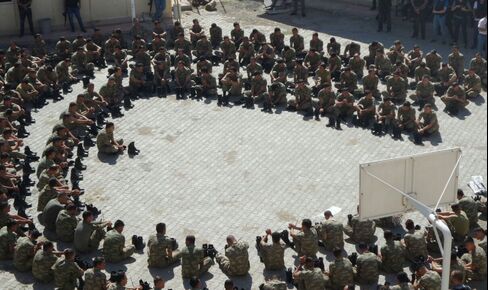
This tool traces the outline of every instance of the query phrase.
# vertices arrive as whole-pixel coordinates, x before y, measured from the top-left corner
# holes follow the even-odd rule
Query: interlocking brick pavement
[[[338,218],[345,222],[347,214],[355,212],[358,188],[358,163],[458,146],[464,151],[460,169],[460,185],[464,188],[471,175],[483,175],[486,181],[487,135],[485,93],[482,100],[479,104],[470,103],[466,117],[454,118],[442,113],[443,105],[438,99],[441,139],[425,142],[425,146],[415,146],[409,141],[395,141],[388,137],[375,137],[369,131],[345,126],[343,132],[325,128],[325,121],[308,120],[294,113],[264,114],[259,109],[219,108],[214,102],[176,101],[175,97],[142,99],[135,102],[135,108],[126,112],[123,118],[115,119],[116,136],[135,143],[142,153],[133,158],[123,155],[116,158],[100,158],[93,147],[84,162],[88,167],[81,185],[87,192],[83,197],[87,203],[93,203],[103,211],[102,219],[123,219],[126,225],[125,234],[129,242],[133,234],[142,235],[145,239],[154,232],[156,223],[165,222],[168,226],[168,234],[183,244],[185,235],[194,234],[197,238],[197,244],[212,242],[220,252],[224,248],[226,235],[232,234],[253,244],[256,236],[262,234],[266,228],[279,230],[306,217],[320,222],[322,212],[331,205],[343,208]],[[233,21],[240,20],[247,35],[253,26],[268,33],[277,25],[290,34],[290,25],[307,28],[302,33],[308,41],[314,30],[322,31],[321,38],[325,40],[330,36],[323,30],[330,30],[344,46],[347,40],[337,35],[346,35],[363,43],[377,37],[387,45],[400,35],[375,34],[363,35],[373,24],[354,18],[345,28],[345,20],[339,16],[323,15],[318,12],[311,13],[307,19],[292,19],[282,16],[266,19],[255,15],[259,2],[236,3],[237,10],[227,6],[228,14],[202,12],[202,16],[188,13],[183,16],[184,25],[189,25],[192,18],[199,18],[206,28],[214,21],[228,32]],[[141,278],[152,282],[152,276],[159,275],[168,280],[166,288],[183,289],[189,287],[181,278],[181,266],[165,269],[147,269],[146,253],[137,253],[127,264],[108,264],[108,271],[121,269],[128,270],[129,286]],[[41,153],[53,126],[58,122],[59,115],[83,88],[78,84],[64,100],[47,106],[33,116],[38,121],[29,128],[31,135],[25,142],[35,151]],[[54,285],[43,285],[35,282],[31,275],[15,272],[11,263],[0,263],[0,289],[52,289]],[[265,273],[254,248],[250,248],[251,271],[249,276],[233,279],[239,288],[255,289],[264,281],[264,277],[275,273]],[[208,289],[221,289],[226,277],[215,265],[203,279]],[[286,252],[286,265],[292,267],[297,256],[289,248]],[[105,72],[97,72],[95,82],[97,89],[106,81]],[[422,224],[424,220],[416,214],[406,214]],[[35,191],[31,200],[35,210],[37,201]],[[447,56],[447,47],[440,47],[440,54]],[[354,245],[346,244],[346,251],[354,251]],[[70,245],[58,244],[59,249]],[[411,41],[406,39],[408,48]]]

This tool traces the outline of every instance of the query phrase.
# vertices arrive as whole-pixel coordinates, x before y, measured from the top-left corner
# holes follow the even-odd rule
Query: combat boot
[[[128,153],[130,156],[134,156],[139,154],[140,153],[140,149],[139,151],[135,146],[135,144],[136,143],[132,142],[130,144],[129,142],[128,149]]]
[[[26,131],[28,130],[26,130],[24,125],[21,124],[18,128],[17,131],[17,137],[21,138],[25,138],[31,135],[30,134],[30,133]]]
[[[329,116],[329,121],[327,125],[325,126],[328,127],[332,128],[334,127],[336,122],[335,119],[336,118],[330,117]]]
[[[91,124],[93,125],[90,125],[89,133],[93,136],[96,137],[98,134],[98,126],[97,128],[96,124]]]
[[[90,82],[90,76],[86,76],[82,78],[83,88],[87,88]]]
[[[334,121],[336,122],[335,128],[338,130],[342,130],[341,126],[341,122],[340,118],[338,118]]]
[[[289,240],[289,232],[287,230],[283,230],[281,233],[281,238],[282,240],[288,247],[293,248],[294,248],[294,243]]]
[[[96,122],[97,126],[103,126],[105,123],[105,119],[104,114],[100,113],[96,116]]]
[[[86,147],[90,147],[95,146],[95,144],[93,140],[91,139],[90,135],[86,135],[83,140],[83,145]],[[88,156],[88,152],[86,152],[87,157]]]
[[[422,145],[423,144],[422,139],[422,137],[420,133],[417,132],[419,131],[414,131],[413,135],[414,143],[414,144],[418,145]]]
[[[74,168],[80,171],[85,170],[87,169],[86,165],[83,165],[81,161],[80,157],[78,157],[75,159]]]
[[[401,134],[401,130],[399,126],[394,125],[392,129],[393,137],[393,139],[398,140],[402,138]]]
[[[83,178],[82,174],[78,172],[75,168],[72,168],[70,172],[70,180],[74,181],[78,181],[83,180]]]
[[[79,143],[81,144],[78,144],[77,150],[77,154],[78,158],[83,158],[88,156],[88,155],[83,146],[83,144]]]
[[[360,121],[357,115],[353,115],[352,122],[352,124],[356,127],[360,126]]]
[[[314,115],[316,121],[320,121],[320,110],[319,108],[315,108]]]
[[[128,110],[134,107],[134,106],[131,101],[130,96],[124,96],[123,105],[126,110]]]
[[[37,157],[37,154],[33,151],[31,150],[29,146],[26,146],[24,150],[24,154],[29,157]]]
[[[381,136],[382,134],[383,128],[382,124],[381,124],[377,122],[376,121],[373,125],[372,132],[373,135],[377,136]]]

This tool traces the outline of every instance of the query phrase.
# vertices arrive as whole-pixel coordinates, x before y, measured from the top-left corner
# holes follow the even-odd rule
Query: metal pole
[[[131,13],[132,19],[135,19],[136,17],[136,11],[135,0],[131,0]]]

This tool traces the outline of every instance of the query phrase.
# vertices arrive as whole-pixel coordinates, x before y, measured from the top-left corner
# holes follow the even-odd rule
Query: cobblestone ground
[[[197,236],[197,244],[212,242],[220,252],[224,248],[226,235],[231,234],[250,243],[251,272],[249,276],[235,279],[237,286],[247,289],[256,289],[270,273],[263,273],[263,267],[253,247],[256,234],[261,235],[266,228],[281,229],[306,217],[320,222],[322,211],[334,205],[343,209],[337,218],[345,222],[348,213],[354,213],[358,198],[358,163],[458,146],[462,148],[464,154],[460,167],[460,184],[463,188],[472,175],[483,175],[486,181],[487,135],[486,125],[487,117],[484,92],[482,101],[469,104],[463,118],[452,118],[442,112],[443,104],[438,100],[441,138],[426,142],[424,147],[415,146],[409,141],[395,141],[388,137],[375,137],[369,131],[348,127],[341,131],[326,129],[324,121],[305,120],[299,115],[287,112],[272,115],[239,108],[218,108],[214,102],[176,101],[174,95],[164,99],[152,98],[135,101],[135,108],[126,112],[123,118],[115,120],[117,136],[136,143],[142,153],[134,158],[123,155],[116,159],[100,159],[92,147],[84,163],[89,166],[80,185],[86,189],[85,200],[98,206],[103,212],[102,219],[122,219],[126,224],[126,236],[129,241],[133,234],[142,235],[145,239],[154,232],[155,224],[162,221],[168,224],[168,234],[175,237],[182,245],[186,235],[193,234]],[[189,26],[192,18],[199,18],[207,28],[213,22],[219,23],[226,33],[230,31],[232,22],[239,20],[248,34],[252,26],[269,33],[277,25],[289,34],[292,26],[304,27],[302,33],[308,40],[314,31],[319,31],[323,40],[334,34],[343,45],[350,38],[363,43],[377,38],[387,45],[397,38],[404,39],[408,48],[414,43],[406,38],[407,30],[399,31],[392,35],[371,33],[375,26],[362,18],[346,19],[342,16],[319,12],[310,12],[307,18],[292,19],[284,15],[269,19],[255,15],[263,9],[257,1],[231,3],[226,1],[227,15],[221,12],[196,14],[188,12],[183,17],[184,24]],[[147,269],[146,253],[138,253],[126,264],[108,264],[108,270],[128,270],[129,286],[141,278],[152,282],[152,276],[159,275],[168,280],[167,288],[184,289],[188,286],[181,278],[181,266],[161,270]],[[39,153],[43,150],[51,129],[58,120],[59,115],[83,88],[76,84],[73,92],[62,101],[50,104],[34,115],[37,123],[28,128],[32,134],[25,142]],[[36,284],[31,275],[15,272],[11,263],[2,263],[0,273],[1,289],[52,289],[53,285]],[[226,277],[215,265],[203,279],[208,289],[221,289]],[[295,252],[288,249],[286,253],[286,265],[292,267],[295,261]],[[98,89],[106,80],[105,72],[97,72],[96,85]],[[445,57],[448,53],[447,47],[439,47],[439,52]],[[37,200],[32,198],[33,207],[30,212],[34,217]],[[426,222],[417,215],[408,214],[421,223]],[[353,244],[347,244],[346,249],[349,253],[354,250]],[[426,52],[431,44],[421,43]],[[329,262],[331,253],[322,253]],[[477,289],[487,289],[485,283]],[[69,245],[57,244],[62,249]]]

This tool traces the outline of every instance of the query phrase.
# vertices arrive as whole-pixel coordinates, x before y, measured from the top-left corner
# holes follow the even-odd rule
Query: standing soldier
[[[179,261],[180,257],[180,252],[176,249],[178,248],[178,244],[174,238],[171,238],[166,235],[166,224],[162,223],[158,223],[156,226],[156,234],[149,236],[148,243],[148,267],[157,267],[161,268],[173,265]]]
[[[262,236],[257,245],[259,255],[261,259],[265,266],[265,269],[269,271],[279,271],[285,269],[284,257],[285,245],[281,241],[281,237],[280,233],[276,232],[272,232],[269,228],[266,232],[266,235]],[[272,244],[269,244],[268,241],[270,234],[272,239]]]
[[[403,269],[405,262],[404,256],[405,254],[405,249],[403,245],[402,245],[400,241],[395,241],[392,231],[386,230],[384,232],[385,245],[381,246],[380,252],[382,263],[381,263],[383,271],[390,274],[395,274],[403,271]]]
[[[378,27],[377,31],[382,33],[383,29],[383,25],[386,21],[387,28],[386,32],[391,32],[391,18],[392,0],[379,0],[378,7],[378,14],[377,18],[378,22]]]
[[[77,288],[77,280],[83,276],[84,270],[79,267],[75,262],[75,254],[73,250],[68,248],[64,250],[64,259],[61,258],[57,260],[51,268],[52,268],[54,275],[55,286],[61,289],[73,289]]]
[[[294,4],[294,9],[291,15],[296,15],[298,11],[298,6],[300,1],[301,9],[301,13],[302,17],[304,17],[306,16],[305,9],[306,11],[305,4],[305,0],[293,0]]]
[[[106,261],[116,263],[124,260],[130,257],[134,253],[135,249],[134,245],[126,246],[125,243],[125,238],[122,233],[124,229],[125,225],[121,220],[115,221],[113,229],[107,232],[104,240],[103,247],[103,254]]]
[[[398,109],[397,118],[395,125],[402,131],[404,130],[408,132],[413,131],[416,127],[416,113],[415,109],[413,109],[410,103],[410,102],[407,101]]]
[[[297,81],[297,85],[294,92],[295,100],[290,100],[288,106],[290,110],[300,111],[304,113],[304,114],[308,116],[313,115],[312,100],[312,92],[310,88],[305,84],[305,80],[299,79]]]
[[[248,251],[249,245],[244,241],[238,241],[234,236],[230,235],[226,238],[227,244],[224,255],[220,254],[217,254],[215,259],[221,269],[223,273],[229,276],[243,276],[249,273],[250,266],[249,262]]]
[[[198,277],[207,272],[213,264],[213,260],[209,257],[205,257],[202,248],[195,246],[195,237],[190,235],[186,237],[185,242],[185,247],[181,251],[181,258],[182,278],[187,279],[193,277]]]
[[[330,263],[328,275],[330,280],[331,288],[334,290],[342,290],[349,285],[354,284],[354,269],[352,264],[349,259],[343,257],[342,253],[343,249],[335,249],[333,252],[334,257],[334,261]]]
[[[378,283],[381,261],[379,257],[374,253],[370,252],[368,245],[364,243],[360,243],[358,246],[359,250],[359,255],[357,259],[356,266],[356,277],[357,281],[361,288],[366,287],[364,288],[377,287]]]
[[[102,271],[105,270],[106,266],[105,260],[101,257],[94,257],[93,260],[93,268],[87,269],[84,273],[84,289],[103,290],[107,288],[108,282],[106,276]]]
[[[442,97],[441,96],[441,101],[445,103],[446,104],[446,108],[445,109],[449,114],[453,115],[457,115],[461,109],[465,107],[469,102],[466,98],[466,94],[463,88],[461,88],[459,84],[456,81],[447,91],[447,95]]]
[[[36,230],[32,230],[28,232],[27,236],[19,238],[15,246],[15,251],[13,259],[13,263],[15,268],[19,271],[24,272],[31,271],[32,267],[33,258],[38,250],[41,248],[42,244],[35,241],[42,235]]]
[[[325,221],[320,223],[318,230],[319,238],[327,251],[333,251],[336,249],[344,249],[343,227],[342,223],[335,220],[330,210],[326,210],[324,213]]]
[[[65,209],[60,211],[57,217],[56,222],[56,232],[57,238],[61,241],[68,243],[73,242],[74,238],[74,231],[79,221],[77,217],[78,212],[77,207],[73,204],[68,204]]]
[[[288,227],[291,231],[290,235],[293,239],[294,247],[299,257],[304,256],[315,258],[318,251],[318,237],[317,230],[313,227],[310,219],[302,220],[301,228],[293,224],[289,224]],[[293,230],[298,230],[298,233],[294,233]]]

